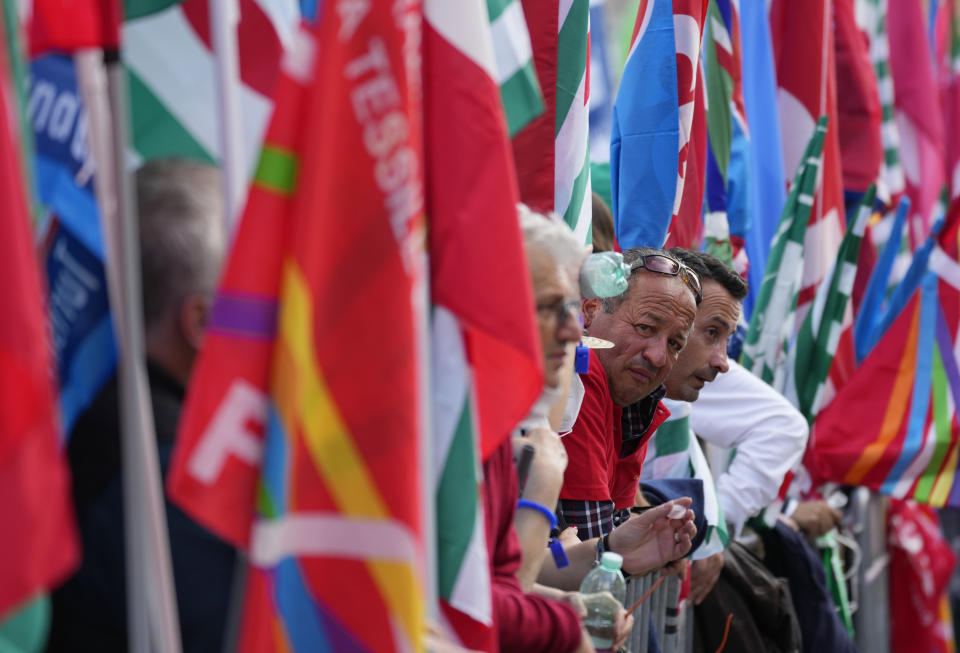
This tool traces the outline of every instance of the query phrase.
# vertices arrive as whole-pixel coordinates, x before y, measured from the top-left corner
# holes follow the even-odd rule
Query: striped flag
[[[852,308],[848,305],[857,271],[860,248],[867,224],[872,216],[876,189],[872,185],[865,194],[857,213],[849,225],[838,252],[834,265],[821,285],[791,347],[785,394],[808,421],[812,421],[822,407],[830,402],[835,392],[828,374],[832,365],[842,333],[853,327]]]
[[[129,73],[133,148],[143,160],[165,156],[185,156],[209,162],[220,160],[219,129],[217,120],[215,56],[211,39],[207,0],[183,0],[174,4],[168,0],[154,0],[137,3],[136,13],[129,14],[123,26],[124,61]],[[258,160],[259,148],[271,110],[271,98],[284,48],[290,44],[299,16],[296,5],[288,0],[239,0],[240,18],[237,33],[241,88],[240,95],[247,169],[251,174]]]
[[[422,246],[425,236],[419,51],[405,27],[421,25],[420,7],[410,6],[400,18],[383,2],[348,16],[326,2],[317,23],[298,30],[277,87],[275,109],[233,248],[219,288],[184,409],[168,481],[169,496],[193,517],[233,544],[250,548],[240,651],[376,650],[405,651],[419,649],[424,626],[423,554],[419,450],[422,428],[418,313],[424,309]],[[375,92],[378,102],[354,101]],[[386,392],[371,392],[371,382],[384,387]]]
[[[938,240],[927,261],[924,277],[893,324],[829,405],[815,419],[815,445],[810,453],[811,471],[816,479],[863,486],[900,498],[909,498],[935,506],[960,506],[960,485],[957,481],[959,426],[956,411],[960,398],[960,370],[956,358],[960,320],[960,261],[957,238],[960,227],[960,206],[954,203]]]
[[[947,171],[951,199],[960,195],[960,9],[954,0],[950,0],[942,3],[938,11],[937,38],[937,71],[945,133]]]
[[[591,196],[589,134],[589,0],[521,0],[533,48],[533,59],[544,100],[545,112],[513,136],[512,140],[521,200],[536,209],[555,212],[563,218],[581,242],[591,243]]]
[[[778,100],[782,136],[785,174],[795,170],[812,135],[819,116],[828,116],[830,121],[823,148],[822,181],[817,188],[805,238],[802,281],[797,302],[797,316],[802,320],[819,285],[834,261],[846,224],[842,182],[834,50],[830,0],[811,0],[799,3],[789,0],[773,0],[769,11],[777,68]]]
[[[529,33],[520,0],[487,0],[487,11],[490,23],[495,61],[495,80],[498,84],[509,131],[511,137],[544,112],[543,96],[537,79]]]
[[[691,403],[663,400],[671,415],[655,432],[650,442],[641,472],[641,481],[668,478],[695,478],[703,481],[704,508],[707,530],[703,542],[692,555],[692,559],[697,560],[723,552],[729,540],[727,526],[720,504],[713,475],[690,424]]]
[[[430,280],[432,313],[432,388],[437,516],[439,593],[443,615],[464,647],[495,651],[484,515],[479,499],[478,464],[500,446],[540,393],[542,382],[539,343],[532,310],[533,299],[516,209],[517,194],[508,137],[498,95],[493,41],[483,28],[484,0],[467,0],[452,9],[447,0],[427,0],[424,5],[424,116],[426,151],[426,205],[429,218]]]
[[[817,187],[827,126],[827,117],[820,118],[800,162],[776,233],[773,240],[763,281],[743,348],[741,363],[754,374],[779,389],[783,388],[786,344],[793,333],[796,316],[797,299],[801,284],[805,249],[804,239]]]
[[[903,169],[900,159],[900,137],[895,115],[893,79],[890,72],[890,47],[887,30],[887,8],[888,0],[857,0],[856,15],[859,24],[868,37],[870,44],[870,56],[875,70],[882,113],[881,136],[883,147],[883,160],[881,164],[880,177],[882,184],[878,186],[878,195],[889,203],[895,200],[905,189],[905,183]]]
[[[710,4],[705,28],[706,36],[705,56],[708,142],[706,185],[707,206],[705,231],[707,250],[725,262],[745,277],[748,270],[745,246],[745,237],[750,227],[749,201],[749,135],[743,93],[739,15],[736,3],[729,0],[719,0]]]

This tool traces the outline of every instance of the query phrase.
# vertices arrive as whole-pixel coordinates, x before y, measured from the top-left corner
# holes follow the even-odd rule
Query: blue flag
[[[748,320],[761,287],[769,248],[786,200],[786,190],[778,109],[776,79],[766,1],[762,0],[741,0],[740,5],[744,98],[750,134],[748,163],[749,169],[749,201],[751,222],[746,239],[747,256],[750,263],[749,276],[750,293],[744,302],[744,315]]]
[[[68,436],[76,419],[96,396],[115,369],[117,358],[109,306],[104,264],[104,249],[85,140],[86,120],[79,94],[72,60],[62,56],[46,56],[31,63],[31,85],[28,108],[36,142],[35,164],[38,197],[52,215],[44,228],[43,258],[49,292],[49,312],[57,362],[64,433]]]
[[[671,0],[649,0],[641,5],[641,13],[646,6],[646,15],[638,15],[639,28],[632,44],[614,106],[610,154],[612,205],[617,239],[622,249],[640,246],[660,247],[664,244],[672,217],[676,194],[679,158],[679,116],[673,8]]]

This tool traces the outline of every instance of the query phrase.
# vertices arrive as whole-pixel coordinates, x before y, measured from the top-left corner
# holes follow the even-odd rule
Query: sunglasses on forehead
[[[694,270],[676,259],[663,254],[649,254],[641,256],[629,264],[631,272],[640,267],[652,272],[673,276],[679,276],[694,293],[698,306],[702,300],[702,287],[700,278]]]

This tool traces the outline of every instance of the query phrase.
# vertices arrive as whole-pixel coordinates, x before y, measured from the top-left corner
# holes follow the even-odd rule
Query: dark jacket
[[[127,650],[124,535],[117,380],[115,376],[77,422],[71,434],[67,450],[73,478],[74,500],[83,549],[83,560],[78,572],[53,594],[53,612],[48,652],[79,651],[118,652]],[[235,550],[191,519],[177,507],[166,500],[166,512],[178,609],[184,652],[220,652],[222,645],[235,561]],[[166,477],[184,396],[183,386],[156,366],[147,365],[161,471]]]

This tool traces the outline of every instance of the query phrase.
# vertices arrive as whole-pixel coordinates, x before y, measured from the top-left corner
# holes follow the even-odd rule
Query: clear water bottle
[[[592,639],[596,650],[609,649],[613,644],[615,632],[615,617],[625,598],[625,581],[621,571],[623,559],[621,555],[613,552],[606,552],[602,555],[600,565],[594,568],[585,578],[580,587],[581,597],[587,610],[587,615],[584,624]]]
[[[628,281],[631,271],[629,265],[624,262],[622,254],[618,252],[603,252],[589,255],[581,267],[580,274],[580,284],[581,294],[584,298],[611,297],[619,295],[626,291],[628,287]]]

